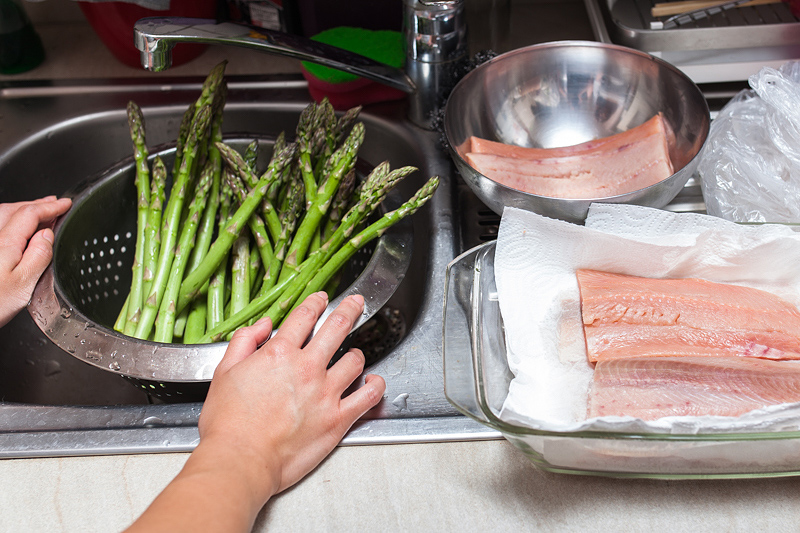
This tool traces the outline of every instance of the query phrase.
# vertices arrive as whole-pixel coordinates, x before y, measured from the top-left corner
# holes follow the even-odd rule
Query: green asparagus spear
[[[274,252],[267,229],[264,222],[257,213],[253,213],[247,221],[248,226],[255,239],[256,247],[264,264],[270,264],[274,257]],[[227,173],[228,184],[234,196],[240,203],[245,201],[248,193],[245,189],[244,185],[235,172]]]
[[[291,244],[280,275],[279,280],[297,267],[304,259],[316,230],[323,216],[327,213],[329,206],[343,176],[347,174],[355,163],[356,154],[364,138],[364,123],[357,123],[344,143],[331,157],[335,162],[330,173],[326,176],[318,192],[307,210]]]
[[[295,149],[294,144],[275,155],[270,163],[268,171],[259,180],[258,186],[250,192],[230,219],[225,229],[221,232],[211,246],[207,255],[194,271],[190,273],[182,283],[178,300],[178,311],[182,310],[192,299],[196,297],[200,289],[211,276],[218,266],[225,258],[239,233],[262,200],[271,181],[291,159]]]
[[[176,144],[175,159],[174,159],[172,175],[177,177],[183,157],[183,153],[191,128],[195,113],[195,109],[193,105],[192,107],[187,108],[182,117],[182,120],[179,126]]]
[[[241,202],[249,191],[256,187],[248,184],[255,183],[256,185],[259,181],[252,172],[245,160],[237,151],[221,142],[218,147],[222,156],[230,167],[234,170],[234,174],[240,178],[242,186],[235,181],[230,184],[235,196]],[[274,241],[280,233],[281,224],[276,212],[271,207],[264,210],[265,214],[271,215],[266,221],[266,226],[269,231],[270,237]],[[272,172],[268,169],[269,176],[270,180],[269,184],[271,187],[273,181],[278,178],[280,173]],[[262,200],[262,207],[270,202],[264,197]]]
[[[191,251],[194,245],[198,226],[208,198],[208,191],[211,187],[213,171],[209,170],[203,174],[196,190],[194,198],[190,204],[188,217],[181,231],[179,242],[176,249],[165,293],[162,299],[155,325],[155,332],[154,341],[168,343],[172,341],[177,311],[176,306],[177,295],[180,288],[180,283],[183,278],[185,270],[190,258]]]
[[[210,330],[225,319],[225,290],[227,270],[227,260],[228,254],[226,253],[223,259],[215,270],[209,282],[207,298],[207,329]],[[232,193],[227,183],[230,181],[226,178],[223,182],[220,195],[219,220],[219,232],[223,232],[227,224],[231,207]],[[227,167],[224,172],[230,172]]]
[[[387,213],[345,243],[323,266],[306,285],[305,289],[295,301],[300,302],[309,295],[322,289],[335,273],[351,258],[353,254],[373,239],[381,236],[390,227],[402,219],[413,214],[427,202],[434,195],[439,183],[439,176],[433,176],[417,192],[412,198],[393,211]]]
[[[250,246],[250,237],[248,231],[242,231],[234,243],[231,253],[232,258],[231,267],[232,282],[231,303],[231,314],[236,313],[247,305],[250,300],[250,274],[249,270]]]
[[[156,156],[153,162],[150,201],[150,207],[147,224],[143,272],[143,295],[149,295],[161,245],[161,226],[167,174],[166,168],[160,156]]]
[[[328,219],[323,230],[320,234],[321,239],[323,242],[329,239],[333,232],[338,226],[342,218],[347,211],[350,203],[355,186],[356,178],[355,170],[353,169],[344,177],[331,204]]]
[[[144,118],[141,110],[135,102],[130,101],[127,106],[127,114],[131,138],[133,143],[136,166],[137,210],[137,226],[134,258],[132,268],[132,277],[126,323],[124,329],[126,335],[131,335],[135,332],[141,313],[143,298],[143,268],[146,244],[146,230],[148,219],[150,199],[150,173],[148,161],[149,153],[146,144],[145,137]]]
[[[206,329],[207,313],[207,301],[204,299],[199,299],[194,302],[187,319],[183,337],[183,343],[188,344],[193,344],[197,343],[205,333]]]
[[[207,129],[211,114],[210,107],[205,107],[198,113],[187,141],[187,145],[181,167],[174,181],[167,206],[165,210],[163,227],[168,229],[162,233],[162,243],[154,278],[150,293],[144,303],[142,315],[140,319],[134,336],[141,339],[149,338],[168,281],[175,249],[178,239],[178,230],[190,173],[196,153],[196,148],[198,136]]]
[[[251,172],[251,176],[255,176],[257,172],[257,161],[259,144],[257,140],[253,140],[247,146],[243,155],[243,159],[247,166]],[[250,189],[256,185],[257,181],[252,182],[247,184]]]

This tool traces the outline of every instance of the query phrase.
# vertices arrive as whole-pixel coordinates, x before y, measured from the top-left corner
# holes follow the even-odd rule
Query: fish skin
[[[618,134],[568,147],[554,148],[526,148],[472,137],[460,148],[462,157],[480,173],[497,182],[511,188],[543,196],[578,199],[616,196],[648,187],[672,175],[674,171],[669,155],[668,132],[662,116],[658,114],[644,124]]]
[[[768,359],[800,359],[800,310],[772,293],[738,285],[717,283],[699,279],[653,279],[582,269],[576,272],[581,298],[581,306],[588,360],[594,362],[608,358],[648,356],[657,357],[680,355],[721,357],[725,356],[754,357]]]
[[[644,357],[603,360],[597,363],[589,393],[587,412],[589,418],[604,416],[632,416],[648,421],[668,416],[697,416],[710,415],[735,417],[766,406],[800,401],[800,363],[736,357]]]

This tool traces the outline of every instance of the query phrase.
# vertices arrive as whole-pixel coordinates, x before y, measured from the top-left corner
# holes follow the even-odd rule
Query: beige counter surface
[[[539,470],[505,440],[488,441],[339,447],[320,467],[294,487],[273,499],[262,511],[255,529],[259,531],[600,531],[796,531],[800,522],[800,478],[712,481],[665,481],[610,479],[549,474]],[[118,532],[138,516],[185,463],[188,453],[0,460],[0,532]],[[298,73],[298,61],[236,49],[211,48],[196,61],[161,74],[146,73],[118,64],[82,22],[37,25],[49,54],[45,64],[25,75],[0,77],[4,80],[203,75],[222,58],[229,59],[229,74]],[[555,35],[556,19],[563,25],[580,2],[539,2],[545,22],[527,38],[546,41]]]
[[[799,478],[710,481],[666,481],[611,479],[550,474],[537,470],[505,440],[476,442],[339,447],[320,467],[294,487],[271,500],[258,517],[256,531],[368,531],[391,532],[422,531],[700,531],[796,531],[800,513],[798,502]],[[116,532],[128,525],[182,467],[187,454],[148,455],[10,460],[0,461],[0,532]]]

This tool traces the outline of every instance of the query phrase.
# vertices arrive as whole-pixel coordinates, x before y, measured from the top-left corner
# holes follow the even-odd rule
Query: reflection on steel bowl
[[[559,219],[582,222],[592,202],[629,203],[659,208],[665,206],[675,197],[695,171],[710,125],[709,109],[700,89],[682,72],[668,63],[646,53],[620,46],[593,42],[563,41],[535,45],[505,53],[485,63],[464,77],[454,89],[446,105],[444,124],[451,155],[463,179],[481,200],[496,213],[501,214],[505,206],[518,207]],[[505,186],[485,176],[470,166],[458,149],[472,136],[522,147],[549,148],[568,146],[621,133],[644,123],[661,112],[671,135],[668,151],[675,173],[658,183],[635,191],[608,197],[568,199],[536,195]]]

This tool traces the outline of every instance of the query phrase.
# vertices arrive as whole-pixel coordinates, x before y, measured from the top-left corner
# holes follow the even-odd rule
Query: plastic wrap
[[[749,78],[750,89],[742,90],[723,108],[714,120],[698,167],[704,199],[709,214],[737,222],[800,222],[800,61],[793,61],[783,65],[779,70],[766,67]]]

